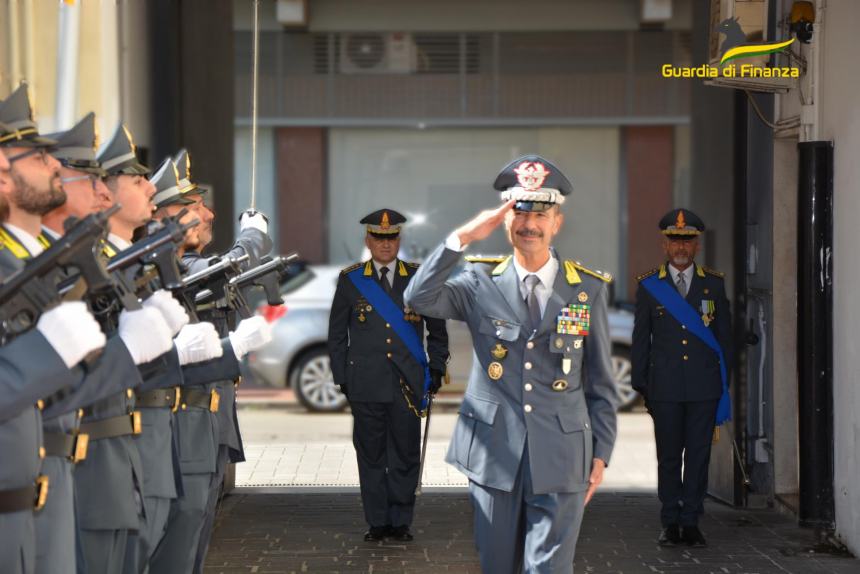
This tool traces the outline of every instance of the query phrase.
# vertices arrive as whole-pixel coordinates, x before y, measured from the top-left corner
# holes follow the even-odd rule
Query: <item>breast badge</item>
[[[508,353],[508,349],[500,343],[496,343],[494,347],[490,350],[491,354],[495,359],[500,360],[505,359]]]
[[[488,376],[493,380],[499,380],[502,376],[504,371],[501,363],[497,362],[492,362],[488,368]]]
[[[587,293],[583,291],[578,294],[578,301],[581,303],[586,303],[588,300],[588,295]]]
[[[553,382],[552,386],[553,390],[557,392],[561,392],[567,389],[568,385],[567,380],[560,379]]]

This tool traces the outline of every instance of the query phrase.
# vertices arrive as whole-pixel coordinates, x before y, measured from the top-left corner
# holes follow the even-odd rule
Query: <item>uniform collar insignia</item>
[[[659,271],[658,278],[661,279],[665,278],[667,275],[667,267],[665,263],[660,265]]]
[[[581,278],[579,274],[576,269],[574,262],[569,260],[564,261],[565,276],[568,284],[572,285],[581,283]]]
[[[513,256],[509,255],[500,263],[493,269],[492,274],[493,276],[497,276],[502,274],[508,267],[511,261]]]

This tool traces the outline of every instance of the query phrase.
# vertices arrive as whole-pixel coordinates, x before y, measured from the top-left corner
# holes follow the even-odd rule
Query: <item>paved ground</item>
[[[225,499],[207,561],[206,574],[226,573],[351,572],[479,573],[480,569],[472,541],[472,514],[465,493],[425,494],[419,499],[413,529],[417,538],[412,544],[363,543],[360,499],[356,493],[321,493],[283,494],[234,494]],[[793,520],[768,510],[734,510],[716,503],[707,502],[702,526],[711,544],[707,549],[661,548],[656,545],[658,504],[653,494],[604,491],[597,496],[585,515],[575,566],[576,573],[615,574],[659,573],[684,574],[855,574],[860,572],[860,560],[816,549],[812,531],[797,529]]]
[[[353,487],[358,485],[358,474],[355,455],[351,440],[352,420],[348,414],[308,414],[296,404],[274,408],[244,406],[239,413],[248,462],[236,466],[236,486],[273,487],[307,487],[318,486]],[[622,413],[619,417],[619,435],[612,463],[606,473],[606,488],[652,491],[656,489],[656,459],[651,418],[645,413]],[[457,416],[457,405],[439,405],[432,417],[424,484],[433,487],[466,487],[466,478],[443,460]]]

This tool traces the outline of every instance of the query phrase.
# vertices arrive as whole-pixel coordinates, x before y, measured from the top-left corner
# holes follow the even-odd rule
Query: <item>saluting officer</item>
[[[728,369],[731,364],[731,317],[722,274],[697,264],[694,260],[699,248],[698,237],[706,229],[701,219],[689,210],[675,209],[664,216],[659,223],[667,262],[638,277],[632,353],[632,385],[643,397],[654,422],[658,462],[658,494],[662,505],[659,544],[669,546],[681,543],[692,546],[706,546],[706,541],[698,525],[707,489],[708,467],[714,427],[729,418]]]
[[[0,395],[0,493],[0,561],[5,571],[13,573],[32,573],[35,567],[34,509],[41,510],[48,500],[50,485],[49,477],[39,474],[44,450],[41,433],[41,399],[59,390],[74,387],[81,374],[72,370],[86,355],[105,346],[105,336],[82,302],[68,302],[42,314],[34,329],[18,337],[0,349],[0,367],[4,390]],[[4,205],[11,208],[12,197],[25,195],[37,204],[53,195],[52,187],[59,186],[58,163],[46,154],[46,148],[56,142],[40,136],[30,109],[26,85],[22,86],[5,100],[0,101],[0,193]],[[0,265],[0,278],[6,276],[21,264]],[[4,262],[10,262],[4,242],[0,249]],[[3,221],[10,212],[4,208]]]
[[[366,243],[372,259],[344,269],[340,274],[330,314],[328,344],[334,381],[349,400],[354,421],[353,440],[357,455],[363,508],[369,528],[364,537],[365,541],[376,541],[388,536],[400,541],[410,541],[420,456],[420,413],[428,384],[431,395],[438,391],[445,374],[448,357],[448,338],[444,321],[426,319],[404,304],[403,293],[419,265],[398,259],[401,229],[407,218],[394,210],[382,209],[367,215],[359,222],[366,225]],[[425,324],[427,331],[427,352],[424,348]]]
[[[576,544],[585,506],[600,483],[615,442],[617,391],[611,371],[609,330],[607,316],[608,274],[587,269],[575,261],[562,259],[550,245],[564,222],[560,207],[573,187],[557,167],[538,155],[527,155],[506,165],[493,183],[505,204],[481,213],[451,234],[426,260],[405,292],[406,302],[422,315],[465,322],[471,333],[476,358],[446,460],[467,475],[475,517],[475,538],[483,572],[572,572]],[[451,279],[466,247],[489,236],[503,221],[514,255],[492,259],[476,259]]]

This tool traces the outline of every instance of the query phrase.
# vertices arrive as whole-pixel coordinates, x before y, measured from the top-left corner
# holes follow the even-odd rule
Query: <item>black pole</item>
[[[800,485],[799,520],[802,526],[820,528],[834,528],[834,486],[832,339],[832,265],[833,143],[817,141],[799,143],[798,214],[798,307],[797,336],[799,423],[799,481]]]

